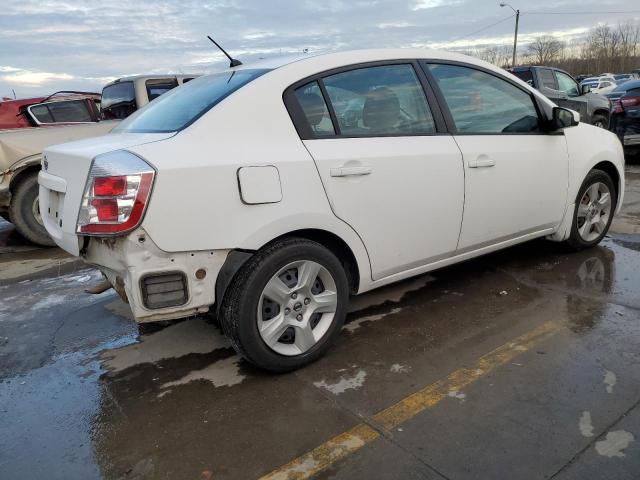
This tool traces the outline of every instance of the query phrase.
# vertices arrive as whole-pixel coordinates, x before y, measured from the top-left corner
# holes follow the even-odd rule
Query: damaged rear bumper
[[[90,237],[84,253],[85,261],[96,266],[100,269],[123,300],[129,302],[135,320],[140,323],[181,318],[205,312],[215,303],[216,280],[230,250],[219,250],[184,252],[166,252],[159,249],[143,229],[139,229],[125,237],[111,238]]]

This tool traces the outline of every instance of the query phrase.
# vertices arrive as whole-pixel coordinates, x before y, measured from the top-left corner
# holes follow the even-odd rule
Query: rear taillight
[[[624,109],[623,111],[622,105],[619,98],[618,99],[610,100],[611,105],[612,109],[612,113],[623,113]]]
[[[623,108],[624,107],[635,107],[640,106],[640,97],[624,97],[620,99]]]
[[[155,170],[141,158],[127,151],[122,150],[97,156],[93,161],[86,184],[77,223],[77,232],[84,234],[121,234],[136,228],[141,222],[150,194],[155,174]]]

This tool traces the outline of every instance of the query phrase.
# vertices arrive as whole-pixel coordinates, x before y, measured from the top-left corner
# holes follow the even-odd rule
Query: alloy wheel
[[[610,217],[612,204],[611,193],[607,185],[601,182],[596,182],[589,187],[584,193],[578,206],[577,215],[577,226],[580,237],[587,242],[591,242],[597,239],[605,233]]]
[[[329,271],[319,263],[309,260],[303,260],[290,263],[278,271],[266,284],[258,302],[257,325],[261,338],[269,348],[282,355],[291,356],[303,354],[308,351],[321,340],[332,324],[338,305],[338,296],[335,281]]]

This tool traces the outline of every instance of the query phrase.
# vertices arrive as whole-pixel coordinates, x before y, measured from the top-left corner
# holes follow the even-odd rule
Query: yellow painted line
[[[529,350],[531,346],[562,328],[559,324],[547,322],[527,333],[501,346],[480,358],[474,366],[457,370],[440,380],[408,396],[391,406],[374,415],[373,419],[383,430],[390,431],[419,413],[435,405],[448,396],[449,392],[461,390],[496,368],[507,363],[522,352]],[[380,433],[367,424],[361,423],[349,430],[328,440],[319,446],[264,476],[259,480],[301,480],[308,479],[368,444],[379,437]]]

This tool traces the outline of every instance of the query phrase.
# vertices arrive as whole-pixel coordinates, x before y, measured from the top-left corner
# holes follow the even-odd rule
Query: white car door
[[[568,157],[565,137],[561,134],[544,132],[541,126],[541,119],[531,92],[499,75],[473,67],[459,64],[429,63],[426,69],[433,82],[439,86],[437,92],[441,103],[446,104],[445,117],[463,154],[465,174],[465,201],[463,222],[458,247],[459,253],[537,233],[548,233],[562,221],[566,206],[568,183]]]
[[[353,67],[294,85],[291,95],[300,109],[299,117],[305,120],[306,133],[301,133],[305,145],[315,161],[334,214],[351,225],[362,239],[370,258],[374,280],[451,256],[455,251],[461,226],[464,197],[464,175],[461,152],[451,136],[443,133],[444,123],[441,114],[430,109],[423,87],[424,75],[417,64],[395,62],[391,64]]]

